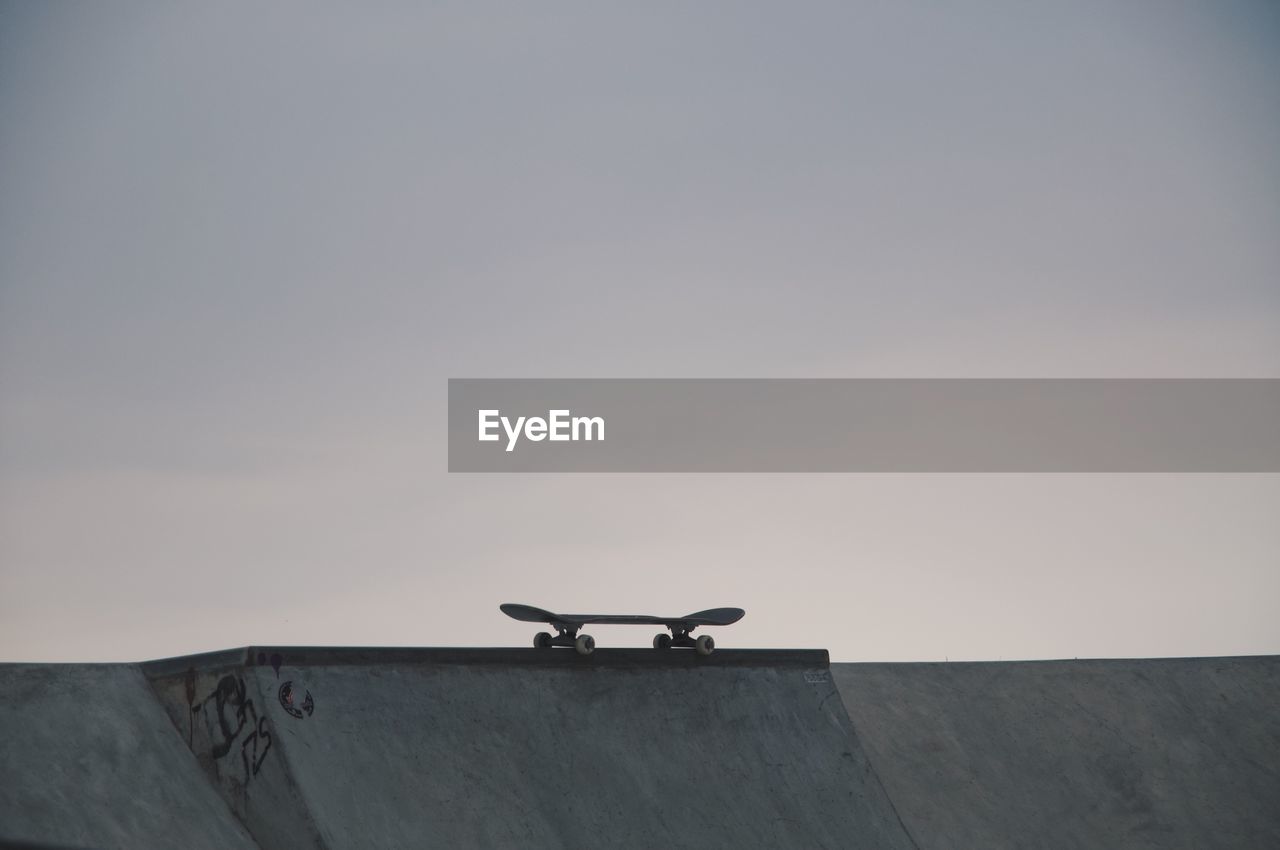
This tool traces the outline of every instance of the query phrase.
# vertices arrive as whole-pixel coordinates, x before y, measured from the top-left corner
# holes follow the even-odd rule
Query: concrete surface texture
[[[225,655],[147,666],[160,699],[233,809],[263,845],[271,848],[768,846],[773,847],[911,847],[857,745],[829,673],[825,652],[723,651],[705,659],[689,651],[601,650],[586,659],[568,650],[249,650],[240,665]]]
[[[915,842],[924,848],[1280,848],[1280,656],[1244,658],[924,664],[836,664],[831,666],[849,715],[864,748]]]
[[[134,665],[0,665],[0,848],[30,842],[79,847],[345,848],[350,847],[802,847],[808,848],[1091,847],[1280,847],[1280,657],[1151,661],[829,665],[824,651],[720,650],[707,659],[688,651],[602,649],[586,659],[568,650],[250,648]]]
[[[258,847],[201,772],[192,753],[177,734],[137,665],[9,665],[0,665],[0,809],[0,844],[36,843],[81,847],[175,847],[229,850]]]

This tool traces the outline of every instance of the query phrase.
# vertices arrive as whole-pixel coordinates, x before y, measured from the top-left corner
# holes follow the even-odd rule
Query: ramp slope
[[[913,839],[923,848],[1027,847],[1084,848],[1280,848],[1280,657],[1247,658],[920,664],[836,664],[831,667],[855,730]]]
[[[137,665],[54,665],[0,664],[0,800],[0,845],[50,844],[75,847],[126,848],[157,846],[227,850],[254,850],[258,847],[226,807],[167,718]]]
[[[148,672],[178,728],[188,730],[197,755],[219,746],[220,757],[200,756],[224,795],[265,847],[684,847],[909,848],[911,844],[853,736],[828,669],[826,652],[721,651],[704,660],[689,652],[603,649],[586,659],[565,650],[346,650],[262,648],[215,656],[148,665]],[[237,703],[253,702],[252,720],[240,725]],[[210,694],[226,694],[221,722]],[[243,759],[230,753],[250,753],[248,773]],[[258,750],[245,740],[256,730]]]

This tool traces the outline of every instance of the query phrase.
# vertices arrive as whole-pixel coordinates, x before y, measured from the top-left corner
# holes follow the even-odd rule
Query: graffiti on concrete
[[[311,716],[314,710],[314,703],[311,693],[303,688],[301,699],[291,680],[285,682],[279,687],[278,696],[281,705],[288,714],[295,718],[300,719]]]
[[[257,664],[260,666],[266,665],[269,661],[277,679],[279,678],[280,668],[283,662],[283,658],[281,654],[277,652],[272,654],[269,659],[265,652],[258,652],[257,657]]]
[[[238,749],[246,786],[258,774],[272,741],[265,716],[259,717],[253,700],[247,696],[245,683],[242,677],[231,675],[223,676],[209,695],[197,702],[195,698],[195,678],[192,670],[188,675],[186,688],[193,728],[196,714],[203,716],[211,739],[210,756],[215,760],[221,760]]]

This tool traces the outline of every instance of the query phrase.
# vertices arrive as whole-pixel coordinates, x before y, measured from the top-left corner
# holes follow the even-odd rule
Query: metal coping
[[[585,657],[568,648],[345,647],[267,646],[248,647],[141,662],[140,667],[150,677],[180,674],[191,668],[298,666],[374,666],[392,664],[462,665],[498,665],[576,669],[615,668],[647,669],[652,668],[749,667],[784,667],[829,668],[829,655],[826,649],[718,649],[707,657],[687,649],[602,648]]]

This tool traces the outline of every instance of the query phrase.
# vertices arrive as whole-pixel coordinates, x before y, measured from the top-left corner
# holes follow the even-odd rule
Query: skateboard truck
[[[683,628],[673,627],[670,634],[661,632],[653,637],[653,649],[664,650],[674,647],[694,648],[699,654],[708,655],[714,650],[714,639],[709,635],[702,635],[695,639],[690,634],[696,626],[691,626],[687,629]]]
[[[595,642],[593,637],[586,634],[578,635],[579,626],[556,626],[557,634],[553,636],[547,632],[539,632],[534,638],[533,644],[535,648],[566,647],[574,647],[579,654],[588,655],[595,650]]]

